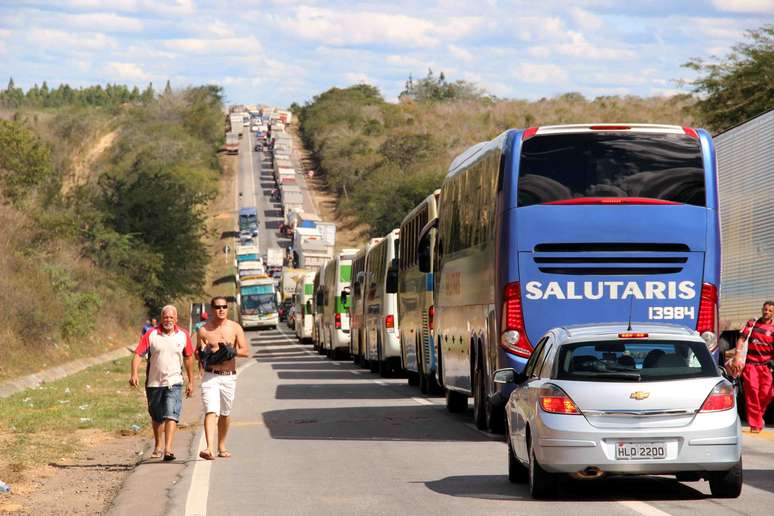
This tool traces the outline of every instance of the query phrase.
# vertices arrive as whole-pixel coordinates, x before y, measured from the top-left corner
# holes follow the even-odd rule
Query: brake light
[[[696,329],[700,334],[711,352],[717,348],[718,322],[718,303],[717,286],[705,282],[702,286],[699,310]]]
[[[699,412],[713,412],[729,410],[735,407],[735,395],[733,385],[725,379],[716,385],[705,400]]]
[[[651,198],[629,197],[584,197],[580,198],[566,199],[561,200],[545,202],[544,205],[676,205],[682,203],[671,201]]]
[[[698,134],[695,129],[688,127],[683,127],[684,133],[689,136],[693,138],[698,140],[699,138]]]
[[[580,411],[572,400],[562,389],[555,385],[551,384],[546,384],[540,389],[539,400],[540,407],[544,412],[558,414],[579,415]]]
[[[625,125],[594,125],[589,127],[591,130],[606,131],[631,130],[632,127]]]
[[[394,316],[392,315],[387,315],[385,318],[385,327],[388,329],[393,329],[394,327]]]
[[[336,313],[335,316],[335,328],[337,329],[341,329],[342,324],[341,319],[341,315],[340,313]]]
[[[434,318],[435,312],[434,305],[431,305],[428,310],[428,328],[431,332],[432,331],[434,327]]]
[[[502,309],[502,329],[500,337],[500,346],[508,352],[523,357],[529,357],[533,349],[526,335],[521,299],[519,282],[514,282],[507,284],[504,290],[504,297]]]
[[[525,129],[522,134],[522,141],[524,141],[535,136],[539,128],[537,127],[532,127]]]
[[[648,338],[648,333],[638,332],[623,332],[618,334],[618,337],[622,339],[631,339],[644,338]]]

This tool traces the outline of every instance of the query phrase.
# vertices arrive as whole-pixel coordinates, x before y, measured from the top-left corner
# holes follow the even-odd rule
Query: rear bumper
[[[675,428],[646,429],[633,427],[612,429],[592,427],[582,415],[561,415],[541,413],[535,420],[534,436],[536,437],[535,452],[537,459],[545,470],[558,473],[574,473],[591,466],[600,468],[604,472],[620,474],[666,474],[687,471],[725,471],[734,466],[741,458],[741,427],[735,409],[717,413],[698,414],[689,425]],[[661,459],[618,460],[615,455],[616,445],[620,441],[643,442],[660,442],[666,446],[667,458]]]

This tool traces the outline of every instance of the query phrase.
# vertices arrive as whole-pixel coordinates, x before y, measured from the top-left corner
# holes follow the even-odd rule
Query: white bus
[[[275,290],[273,278],[266,275],[243,277],[240,282],[237,298],[239,309],[240,324],[245,328],[270,328],[275,329],[279,321],[278,317],[277,296]]]
[[[314,316],[313,308],[314,278],[318,271],[312,270],[304,270],[302,279],[296,283],[296,289],[293,297],[295,308],[295,321],[294,325],[296,334],[298,339],[303,342],[307,342],[312,339],[313,334]]]
[[[364,294],[365,272],[368,251],[382,239],[380,238],[373,238],[362,248],[356,253],[352,260],[352,281],[350,292],[347,293],[350,317],[350,354],[356,364],[364,363],[365,355],[365,342],[364,319],[365,309]]]
[[[386,293],[387,272],[398,254],[399,236],[400,230],[395,228],[368,252],[366,268],[365,298],[366,360],[372,372],[378,372],[383,376],[387,376],[391,373],[401,371],[400,347],[397,304],[397,295]]]
[[[342,297],[342,293],[350,288],[352,268],[352,260],[357,251],[356,249],[344,249],[340,254],[326,264],[323,280],[323,305],[322,328],[322,340],[325,351],[332,359],[337,360],[340,356],[349,355],[350,325],[348,300],[346,295]]]

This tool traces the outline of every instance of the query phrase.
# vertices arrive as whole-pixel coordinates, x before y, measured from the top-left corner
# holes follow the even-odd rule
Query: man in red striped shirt
[[[774,357],[774,301],[767,301],[763,304],[761,317],[757,320],[750,320],[741,331],[736,347],[737,352],[734,362],[734,368],[737,372],[742,369],[742,375],[747,416],[751,432],[756,433],[760,432],[764,426],[763,417],[774,394],[772,390],[772,372],[768,364]],[[746,357],[742,350],[749,334]]]

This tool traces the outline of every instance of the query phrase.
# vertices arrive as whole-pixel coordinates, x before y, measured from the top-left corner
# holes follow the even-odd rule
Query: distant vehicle
[[[313,303],[315,270],[307,270],[304,274],[303,281],[297,282],[296,291],[293,297],[295,309],[294,313],[295,321],[295,329],[298,339],[303,342],[307,342],[312,339],[314,322]]]
[[[333,360],[349,357],[350,336],[349,299],[347,295],[350,291],[352,260],[358,249],[345,249],[326,264],[323,280],[323,317],[322,321],[323,333],[322,337],[323,347]]]
[[[240,323],[244,328],[276,328],[279,320],[278,315],[277,298],[273,279],[265,275],[250,277],[246,279],[241,279],[238,294],[238,299]]]
[[[248,229],[244,229],[246,230],[241,230],[239,233],[239,239],[241,240],[245,239],[249,239],[253,237],[252,231]]]
[[[239,218],[238,222],[239,226],[239,230],[246,230],[250,229],[252,225],[257,225],[257,209],[254,207],[244,207],[239,209]]]
[[[558,476],[569,475],[582,479],[596,479],[608,474],[673,475],[684,481],[708,480],[714,497],[738,498],[742,487],[742,438],[733,385],[723,377],[699,332],[681,326],[642,323],[630,326],[606,324],[554,328],[538,340],[523,372],[508,368],[495,371],[493,382],[515,386],[506,404],[506,435],[510,482],[528,482],[533,498],[547,498],[555,495]]]
[[[372,372],[378,372],[384,377],[401,370],[398,311],[396,294],[387,293],[388,272],[398,254],[399,238],[399,229],[394,229],[370,250],[367,261],[365,288],[365,344],[366,359]]]
[[[254,146],[254,151],[257,152],[261,151],[262,146],[261,145],[260,143]]]
[[[365,289],[367,262],[368,253],[372,247],[381,241],[381,238],[372,238],[367,244],[356,253],[352,261],[352,281],[351,290],[347,297],[349,297],[350,317],[350,353],[355,363],[359,364],[364,362],[365,358]]]
[[[278,309],[279,321],[286,321],[288,315],[289,309],[292,303],[292,299],[289,298],[282,301]]]

